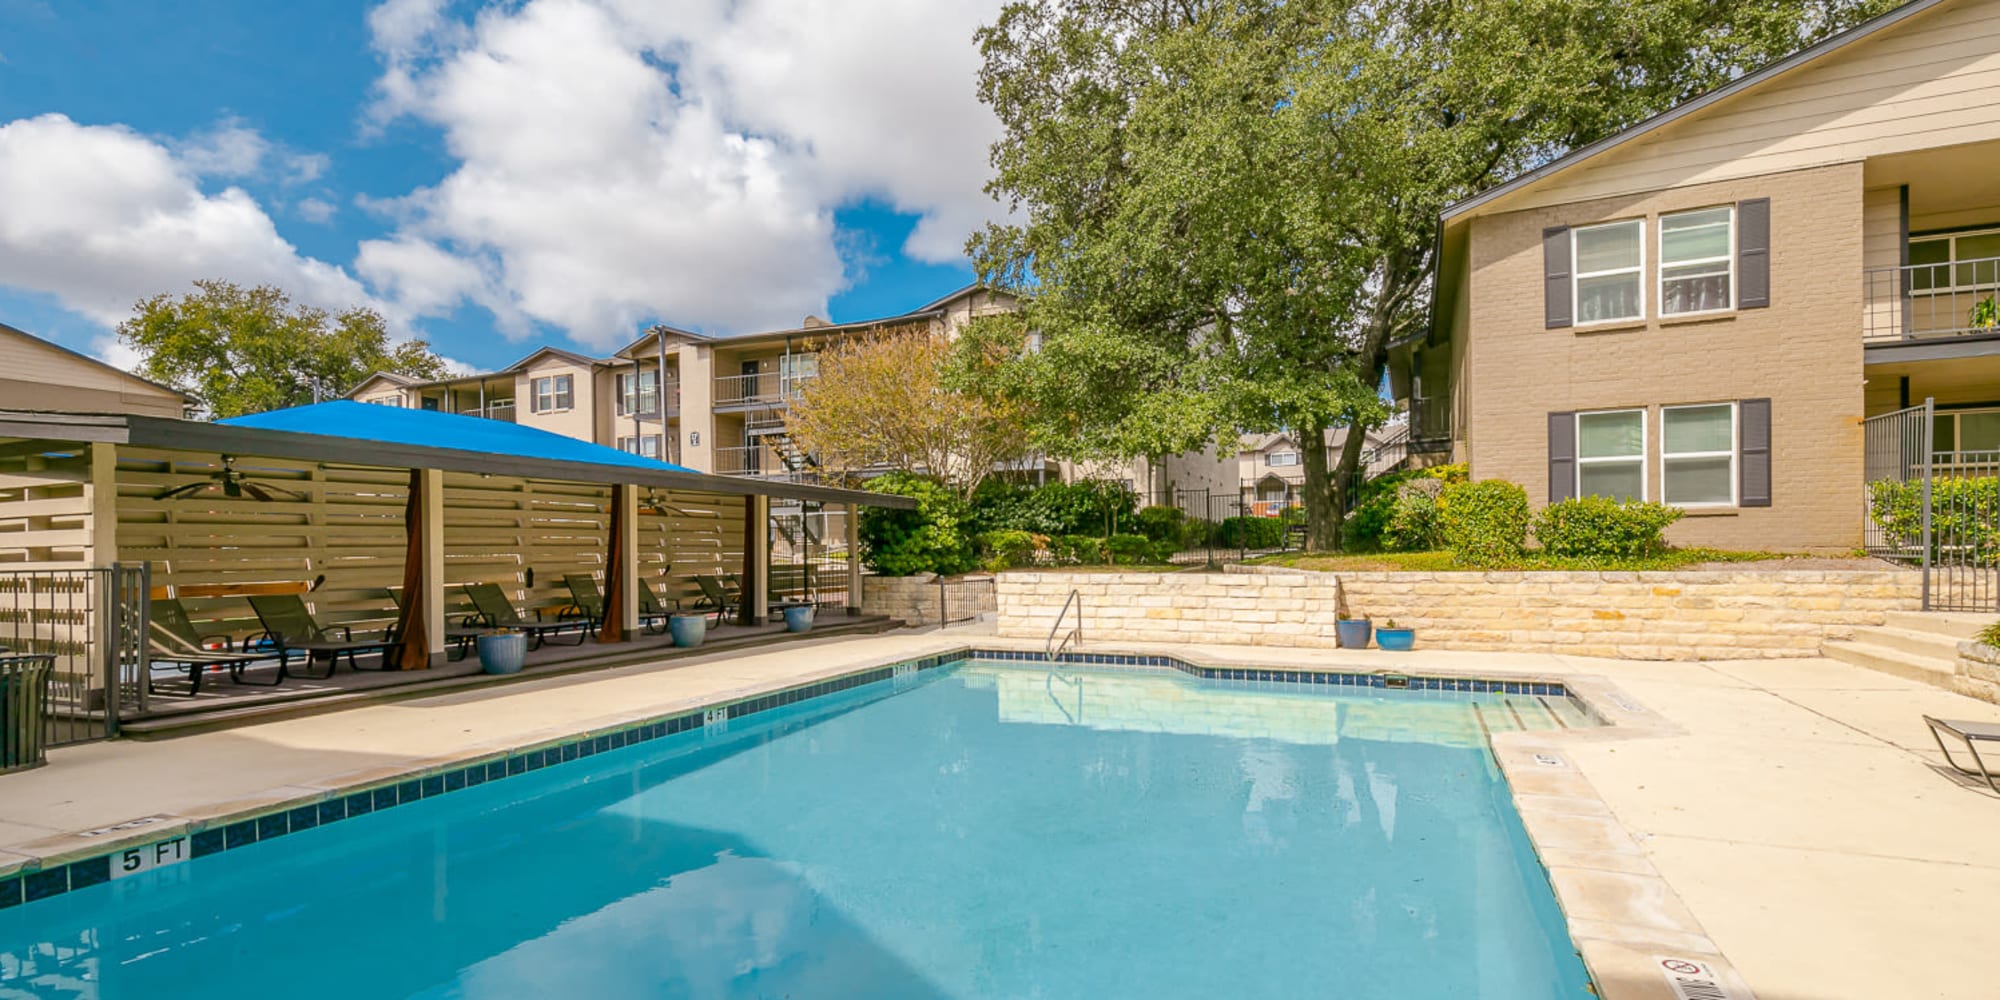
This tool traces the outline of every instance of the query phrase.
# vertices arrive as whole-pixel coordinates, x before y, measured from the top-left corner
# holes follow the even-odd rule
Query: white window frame
[[[1670,503],[1674,507],[1684,509],[1716,509],[1739,507],[1741,490],[1740,475],[1741,432],[1739,407],[1735,401],[1717,401],[1706,403],[1679,404],[1660,407],[1661,442],[1660,447],[1660,494],[1662,503],[1668,503],[1666,490],[1669,460],[1674,459],[1695,459],[1725,457],[1729,459],[1729,475],[1730,499],[1726,502]],[[1731,418],[1731,446],[1727,452],[1715,451],[1667,453],[1666,421],[1668,413],[1678,410],[1715,408],[1727,407]]]
[[[635,436],[621,436],[617,438],[617,449],[622,452],[660,460],[664,443],[660,434],[643,434]],[[651,445],[651,452],[647,451],[647,445]]]
[[[659,382],[657,371],[644,371],[639,373],[625,372],[616,373],[615,385],[616,395],[616,416],[628,416],[636,411],[643,416],[652,416],[658,414]],[[644,405],[646,395],[654,395],[654,406],[649,408]],[[652,389],[650,393],[645,390]]]
[[[1583,473],[1587,464],[1631,463],[1635,459],[1631,456],[1601,456],[1585,458],[1582,454],[1582,433],[1581,422],[1584,417],[1617,414],[1638,414],[1641,433],[1640,448],[1637,459],[1641,475],[1641,487],[1637,500],[1643,502],[1649,498],[1652,484],[1649,475],[1649,461],[1650,441],[1646,407],[1625,407],[1605,410],[1578,411],[1573,417],[1574,451],[1573,496],[1580,498],[1587,496],[1582,487]]]
[[[542,413],[567,411],[574,408],[574,380],[572,374],[558,374],[535,377],[531,382],[533,412]]]
[[[1272,467],[1292,467],[1300,465],[1302,461],[1302,454],[1297,451],[1280,451],[1267,454],[1267,466]],[[1287,461],[1278,461],[1284,457]]]
[[[1730,312],[1736,308],[1738,286],[1737,265],[1738,231],[1736,210],[1734,204],[1709,206],[1661,214],[1658,228],[1659,250],[1655,285],[1661,318],[1684,318]],[[1725,209],[1728,214],[1729,245],[1727,254],[1721,257],[1707,257],[1674,262],[1670,265],[1665,256],[1666,220],[1683,215],[1717,210]],[[1666,311],[1665,271],[1670,266],[1679,267],[1719,262],[1724,262],[1727,268],[1729,296],[1726,305],[1719,308],[1670,313]]]
[[[1571,254],[1570,266],[1571,310],[1573,326],[1582,327],[1645,321],[1647,315],[1646,284],[1644,277],[1647,261],[1646,219],[1638,218],[1619,220],[1586,226],[1573,227],[1570,232]],[[1639,261],[1635,267],[1625,267],[1585,273],[1580,271],[1577,262],[1578,234],[1592,230],[1631,225],[1638,226]],[[1638,275],[1638,311],[1631,316],[1586,321],[1581,318],[1580,288],[1584,278],[1629,274]]]
[[[1909,294],[1916,296],[1921,296],[1965,290],[1977,290],[1981,285],[1976,281],[1971,285],[1960,285],[1955,278],[1961,261],[1956,247],[1959,238],[2000,235],[2000,227],[1981,228],[1910,236],[1908,242],[1913,246],[1919,243],[1944,242],[1947,248],[1947,260],[1941,263],[1909,265],[1909,270],[1943,268],[1947,270],[1948,282],[1944,284],[1936,284],[1924,289],[1912,289]],[[1987,260],[1992,258],[1969,258],[1968,261]]]

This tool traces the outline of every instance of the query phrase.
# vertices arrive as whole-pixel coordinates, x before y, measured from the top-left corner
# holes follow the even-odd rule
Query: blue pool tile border
[[[331,792],[327,797],[185,833],[190,860],[222,853],[627,747],[705,728],[708,711],[726,709],[725,719],[736,720],[832,694],[967,660],[1177,671],[1198,678],[1225,682],[1455,692],[1480,692],[1572,697],[1564,684],[1549,681],[1464,678],[1312,670],[1208,667],[1168,655],[1066,652],[1053,661],[1036,651],[963,647],[860,670],[853,673],[732,701],[723,701],[602,732],[581,735],[539,747],[402,778],[386,784]],[[0,911],[107,882],[123,848],[44,869],[22,869],[0,877]]]

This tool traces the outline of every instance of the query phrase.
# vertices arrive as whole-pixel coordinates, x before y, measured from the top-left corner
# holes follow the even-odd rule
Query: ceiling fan
[[[272,484],[253,481],[234,468],[234,456],[225,454],[221,456],[222,467],[208,476],[206,480],[168,489],[155,495],[155,499],[178,499],[218,489],[224,498],[236,499],[246,496],[260,502],[267,502],[282,498],[294,500],[306,500],[305,494]]]

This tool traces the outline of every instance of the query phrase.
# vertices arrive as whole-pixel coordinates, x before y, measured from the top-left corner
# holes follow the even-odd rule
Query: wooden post
[[[847,550],[848,600],[848,615],[858,617],[862,612],[863,582],[858,523],[862,507],[857,504],[848,504],[845,510],[845,538]]]
[[[437,667],[446,662],[445,606],[444,483],[443,471],[438,469],[423,469],[421,475],[423,480],[421,501],[423,506],[421,522],[422,585],[424,589],[423,608],[430,666]]]
[[[630,484],[618,484],[613,491],[612,502],[618,506],[617,514],[621,528],[611,540],[614,547],[611,557],[617,560],[620,584],[615,593],[606,594],[606,600],[617,600],[621,631],[628,637],[639,634],[639,587],[643,585],[638,578],[638,488]]]
[[[117,446],[112,443],[92,443],[88,450],[90,466],[88,485],[90,565],[106,568],[119,560],[117,533]]]
[[[746,498],[745,532],[743,549],[744,565],[742,577],[741,622],[747,626],[765,622],[769,601],[769,561],[770,505],[768,496],[753,495]]]

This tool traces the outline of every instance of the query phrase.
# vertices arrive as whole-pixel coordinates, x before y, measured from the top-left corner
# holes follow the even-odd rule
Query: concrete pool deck
[[[1732,969],[1763,999],[1981,996],[1991,986],[1984,946],[2000,918],[2000,854],[1992,849],[2000,798],[1943,771],[1920,714],[2000,721],[2000,707],[1826,659],[1654,663],[1533,654],[1351,651],[1091,643],[1086,651],[1161,651],[1200,662],[1568,679],[1619,725],[1602,729],[1500,734],[1495,748],[1601,992],[1614,1000],[1672,998],[1656,957],[1684,955]],[[955,630],[819,640],[758,652],[726,653],[368,706],[153,743],[111,742],[55,750],[46,768],[0,777],[0,871],[52,863],[268,810],[279,804],[577,734],[968,645],[1039,649],[1041,645]],[[80,835],[138,819],[153,821],[124,833]]]

